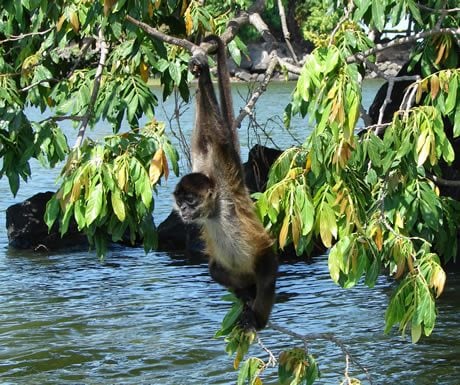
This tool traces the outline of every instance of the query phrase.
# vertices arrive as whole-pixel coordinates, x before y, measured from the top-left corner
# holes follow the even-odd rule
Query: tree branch
[[[74,147],[77,148],[81,146],[89,120],[93,117],[94,108],[97,98],[100,86],[103,70],[105,66],[106,59],[108,52],[108,47],[104,36],[104,32],[103,27],[100,27],[98,35],[98,40],[100,47],[100,57],[98,65],[95,76],[92,93],[90,99],[87,112],[83,117],[82,123],[80,127]]]
[[[378,44],[374,47],[361,53],[357,53],[347,58],[347,63],[350,64],[359,61],[363,61],[369,56],[373,55],[377,53],[396,46],[405,44],[416,41],[420,39],[442,33],[456,35],[460,35],[460,28],[455,29],[453,28],[441,28],[437,29],[434,29],[430,31],[421,32],[417,34],[406,37],[399,38],[385,44]]]
[[[185,39],[176,38],[161,32],[155,28],[147,24],[136,19],[129,15],[127,15],[126,18],[127,21],[137,26],[145,32],[150,36],[166,43],[178,46],[183,48],[192,53],[200,49],[197,45]]]
[[[281,333],[302,341],[306,346],[309,341],[321,339],[322,340],[328,340],[332,342],[340,348],[345,356],[347,357],[358,367],[365,373],[368,380],[371,385],[373,384],[371,376],[366,368],[353,358],[345,344],[331,333],[319,333],[303,335],[299,334],[281,326],[274,324],[269,321],[268,326],[273,329]],[[346,368],[348,372],[348,362]]]
[[[430,174],[428,174],[427,177],[431,180],[437,184],[441,186],[450,187],[460,187],[460,180],[450,180]]]
[[[273,54],[271,59],[263,80],[252,95],[246,106],[242,108],[238,116],[235,120],[234,125],[235,127],[239,127],[246,116],[251,114],[259,97],[266,91],[268,83],[269,83],[273,75],[275,69],[278,64],[278,57]]]
[[[287,24],[285,11],[284,6],[282,0],[278,0],[278,6],[284,38],[290,53],[296,65],[299,65],[298,60],[290,41],[290,35]]]
[[[13,35],[6,39],[2,40],[0,40],[0,45],[7,42],[14,41],[22,40],[22,39],[27,37],[39,35],[43,35],[51,31],[54,27],[52,27],[42,31],[33,32],[17,35]]]

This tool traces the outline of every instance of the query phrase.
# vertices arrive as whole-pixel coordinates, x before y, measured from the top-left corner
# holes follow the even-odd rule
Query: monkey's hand
[[[189,69],[192,74],[196,77],[200,77],[201,73],[205,70],[209,68],[207,56],[201,53],[196,54],[190,58],[189,63]]]

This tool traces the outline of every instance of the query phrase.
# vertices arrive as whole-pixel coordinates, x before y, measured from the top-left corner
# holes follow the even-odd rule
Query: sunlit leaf
[[[159,148],[155,153],[150,163],[149,172],[149,178],[151,185],[153,185],[157,183],[161,176],[163,172],[163,162],[165,158],[164,152],[162,148]]]
[[[90,190],[87,205],[85,216],[87,226],[91,225],[98,217],[100,213],[102,208],[103,192],[103,188],[102,184],[98,183],[94,188]]]
[[[118,190],[117,190],[111,194],[111,201],[114,212],[118,219],[122,222],[126,219],[126,214],[125,205]]]
[[[280,248],[283,249],[287,243],[288,234],[290,222],[290,217],[287,215],[286,215],[283,221],[283,222],[279,235],[278,239],[279,245]]]

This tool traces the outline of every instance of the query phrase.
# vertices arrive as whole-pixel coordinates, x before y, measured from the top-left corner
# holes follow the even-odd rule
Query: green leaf
[[[414,343],[418,342],[421,336],[422,332],[422,325],[420,324],[415,324],[417,325],[412,324],[411,329],[411,333],[412,343]]]
[[[335,214],[332,208],[326,203],[321,205],[320,218],[320,235],[324,246],[328,247],[332,247],[332,239],[337,237],[337,226]]]
[[[126,212],[124,203],[122,199],[121,194],[119,190],[115,190],[111,195],[111,199],[112,207],[114,211],[115,214],[121,223],[124,221],[126,217]]]
[[[103,187],[101,183],[97,183],[95,187],[91,189],[89,193],[89,197],[87,201],[86,213],[85,214],[86,226],[90,226],[98,217],[101,212],[102,208],[104,192]]]
[[[458,81],[457,76],[452,75],[450,80],[449,83],[449,88],[448,93],[445,104],[445,114],[449,114],[456,108],[457,104],[457,97]]]
[[[374,1],[376,0],[372,1],[372,19],[374,24],[377,29],[377,30],[382,31],[385,25],[385,2],[383,1]]]
[[[460,106],[457,106],[454,117],[454,121],[453,134],[454,138],[458,137],[460,134]]]
[[[48,228],[48,232],[52,227],[60,212],[60,205],[58,200],[54,194],[51,199],[47,202],[44,220]]]
[[[169,63],[169,71],[170,75],[176,86],[177,86],[180,84],[181,78],[181,74],[180,63],[176,61]]]

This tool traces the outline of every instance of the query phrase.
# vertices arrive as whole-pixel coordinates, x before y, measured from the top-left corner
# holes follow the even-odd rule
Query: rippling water
[[[91,252],[66,252],[50,254],[37,254],[7,249],[4,210],[13,202],[50,188],[56,173],[38,174],[30,184],[23,186],[17,199],[10,198],[6,181],[0,180],[0,350],[0,384],[168,384],[173,385],[236,384],[236,373],[232,368],[232,359],[225,354],[223,340],[212,338],[229,306],[221,300],[224,290],[209,278],[206,265],[185,260],[183,256],[164,253],[152,253],[146,256],[141,249],[116,248],[102,264]],[[325,257],[320,257],[310,264],[300,263],[282,265],[277,287],[277,300],[271,321],[301,334],[332,333],[344,343],[354,359],[367,369],[375,384],[427,385],[432,384],[460,385],[460,324],[458,294],[460,287],[460,276],[449,274],[445,292],[439,302],[439,315],[433,335],[414,345],[394,331],[389,335],[383,335],[384,313],[392,288],[392,281],[381,276],[375,289],[360,287],[349,290],[339,289],[329,278]],[[338,384],[344,376],[345,360],[339,347],[327,340],[314,340],[309,343],[310,352],[318,359],[322,376],[318,384]],[[267,329],[260,333],[263,343],[276,353],[283,348],[301,344],[273,330]],[[157,222],[165,217],[170,209],[170,191],[174,183],[169,183],[156,201]],[[352,364],[348,372],[366,382],[366,377],[358,366]],[[268,371],[263,383],[276,385],[276,373]],[[279,104],[279,88],[276,95],[264,95],[273,106]],[[266,355],[256,343],[250,352],[265,359]]]

